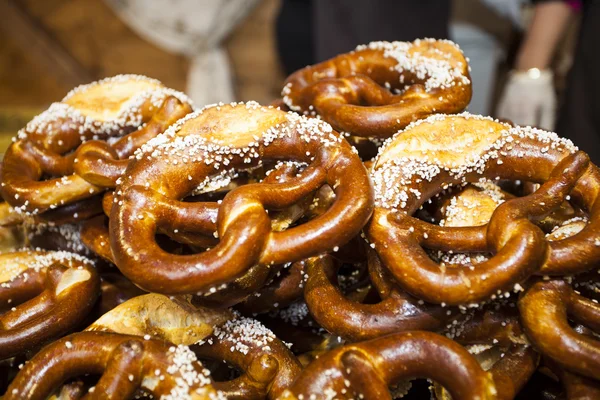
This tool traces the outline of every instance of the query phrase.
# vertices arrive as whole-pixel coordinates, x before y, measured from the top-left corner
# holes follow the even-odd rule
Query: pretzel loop
[[[88,373],[102,375],[96,387],[85,398],[94,398],[125,399],[132,398],[138,387],[158,398],[171,399],[182,398],[194,393],[202,399],[218,393],[212,388],[212,380],[208,377],[209,372],[204,369],[187,346],[173,346],[166,342],[153,339],[146,340],[133,336],[110,333],[92,332],[81,332],[61,339],[47,346],[25,365],[10,385],[5,396],[6,399],[45,399],[61,384],[67,379]]]
[[[392,285],[382,291],[379,287],[382,300],[375,304],[362,304],[345,297],[338,288],[331,283],[333,276],[337,271],[337,266],[329,256],[307,260],[307,267],[308,279],[305,285],[305,300],[311,314],[320,325],[330,332],[346,339],[355,341],[375,338],[387,334],[402,331],[419,329],[426,330],[440,329],[453,313],[447,316],[446,310],[438,306],[424,305],[417,304],[417,300]],[[371,275],[380,273],[374,265],[380,263],[375,252],[369,252],[369,268]],[[390,278],[384,275],[383,279],[389,282]],[[377,280],[371,279],[374,284]]]
[[[88,141],[79,146],[75,154],[77,161],[73,166],[74,172],[93,185],[109,188],[113,188],[117,185],[117,181],[123,174],[129,162],[128,158],[141,146],[146,142],[162,132],[179,119],[193,111],[190,105],[182,102],[174,96],[168,96],[151,120],[140,129],[120,139],[112,145],[102,141]]]

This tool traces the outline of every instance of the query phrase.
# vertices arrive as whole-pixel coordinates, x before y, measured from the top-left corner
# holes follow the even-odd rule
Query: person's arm
[[[524,41],[519,50],[515,66],[515,70],[520,71],[526,71],[532,68],[547,69],[550,65],[553,55],[571,16],[571,8],[565,1],[552,1],[538,4],[535,9],[534,15],[529,29],[526,34]]]
[[[508,119],[518,124],[539,126],[546,129],[554,129],[556,106],[556,96],[553,83],[553,73],[549,68],[554,54],[571,16],[572,9],[565,1],[552,1],[542,2],[536,5],[533,18],[524,40],[519,50],[514,68],[511,72],[498,106],[498,117]]]

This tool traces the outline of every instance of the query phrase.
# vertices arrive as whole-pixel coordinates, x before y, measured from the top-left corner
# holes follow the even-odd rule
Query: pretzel
[[[600,346],[596,338],[589,337],[573,331],[568,322],[567,318],[580,322],[597,332],[600,330],[600,307],[597,303],[583,297],[572,290],[568,283],[562,280],[538,281],[530,286],[519,301],[519,309],[526,334],[536,348],[543,354],[567,370],[595,379],[600,379]]]
[[[376,194],[374,215],[366,229],[368,238],[383,262],[403,289],[425,301],[455,305],[480,302],[514,287],[533,274],[565,274],[589,269],[600,260],[600,246],[596,245],[599,233],[596,203],[600,179],[598,170],[583,152],[578,152],[570,141],[558,138],[555,134],[533,128],[511,127],[488,118],[465,114],[450,116],[436,115],[413,124],[388,141],[380,153],[371,172]],[[419,220],[411,216],[430,198],[446,188],[490,178],[523,179],[545,183],[532,195],[508,200],[498,206],[488,224],[472,227],[442,227]],[[590,214],[590,221],[580,233],[562,240],[548,242],[543,232],[532,221],[540,220],[560,206],[568,196],[581,203]],[[430,259],[422,247],[432,250],[495,253],[494,257],[471,268],[444,268]]]
[[[596,399],[600,397],[600,384],[596,381],[571,373],[567,371],[563,371],[560,377],[566,392],[567,399]]]
[[[375,252],[369,252],[369,270],[372,282],[377,288],[381,298],[380,302],[373,304],[363,304],[346,298],[340,290],[330,282],[337,272],[338,265],[329,257],[313,258],[307,261],[307,270],[308,278],[305,285],[305,300],[312,315],[321,326],[330,332],[352,341],[369,339],[379,337],[391,333],[409,330],[433,330],[440,329],[455,313],[436,305],[428,305],[405,293],[396,286],[382,268]]]
[[[102,215],[100,215],[85,221],[80,228],[80,238],[85,247],[94,254],[107,261],[114,264],[114,259],[110,247],[110,241],[108,229],[108,218]]]
[[[219,327],[215,327],[213,335],[201,342],[201,346],[195,350],[199,356],[229,362],[245,371],[240,377],[227,382],[217,382],[213,385],[229,398],[250,399],[261,399],[265,398],[278,399],[282,392],[294,382],[301,370],[301,365],[284,343],[278,339],[272,332],[257,321],[252,319],[238,316]]]
[[[204,293],[202,299],[195,299],[197,303],[212,307],[229,307],[239,303],[244,302],[238,309],[254,314],[267,312],[275,308],[289,304],[301,296],[302,292],[300,275],[303,268],[302,261],[295,263],[287,263],[283,265],[254,265],[245,274],[226,285],[219,288],[213,293]],[[275,210],[269,213],[272,231],[277,232],[283,231],[297,223],[301,219],[312,219],[323,214],[334,201],[328,196],[325,185],[315,192],[304,197],[297,202],[281,210]],[[268,170],[261,182],[265,184],[271,184],[286,183],[298,176],[306,168],[308,164],[291,161],[277,163],[273,168]],[[290,275],[284,272],[289,267]],[[216,233],[216,223],[213,229]],[[175,236],[171,235],[174,239],[179,240]],[[167,235],[171,234],[166,230]],[[283,278],[278,279],[283,274]]]
[[[36,348],[77,328],[93,307],[99,293],[100,280],[97,273],[88,259],[68,252],[49,252],[28,250],[0,255],[1,280],[0,291],[0,310],[8,310],[0,316],[0,359],[5,359]]]
[[[471,85],[468,63],[457,45],[447,40],[422,39],[411,42],[375,42],[357,47],[353,52],[340,55],[327,61],[299,70],[288,77],[282,91],[283,101],[291,110],[310,115],[318,115],[340,132],[347,132],[357,136],[387,138],[410,123],[435,113],[453,113],[463,111],[471,100]]]
[[[286,307],[302,297],[305,278],[305,260],[286,264],[283,270],[277,272],[273,281],[261,288],[239,305],[238,309],[246,313],[257,314],[266,313],[277,309]],[[324,185],[312,196],[308,196],[302,201],[276,214],[271,214],[273,229],[281,230],[285,229],[301,217],[312,219],[325,213],[333,203],[336,196],[328,185]],[[359,261],[360,250],[356,251],[357,241],[355,237],[345,245],[336,250],[335,254],[354,261]],[[298,171],[292,166],[283,167],[280,175],[277,171],[268,175],[262,182],[269,183],[275,183],[274,179],[282,183],[292,178]]]
[[[7,400],[27,398],[32,400],[45,399],[67,379],[88,374],[97,374],[102,375],[95,386],[90,388],[85,399],[133,399],[138,389],[165,400],[176,399],[202,399],[225,398],[213,389],[210,374],[197,360],[193,352],[185,345],[176,346],[164,341],[120,334],[100,332],[81,332],[63,338],[47,346],[28,362],[23,367],[8,389],[4,397]]]
[[[283,343],[257,321],[247,318],[236,316],[225,310],[211,310],[204,308],[196,308],[182,298],[172,297],[156,294],[147,294],[129,300],[110,311],[87,328],[88,331],[104,331],[162,339],[178,345],[199,345],[192,348],[199,356],[221,360],[226,360],[236,365],[246,372],[241,377],[229,382],[219,382],[214,384],[215,388],[221,390],[229,398],[263,398],[268,391],[270,398],[276,398],[293,380],[300,371],[299,363]]]
[[[372,210],[372,193],[366,170],[350,146],[325,123],[270,108],[261,107],[255,102],[244,104],[216,105],[189,115],[165,132],[143,146],[136,154],[117,189],[117,196],[111,212],[110,233],[111,247],[117,266],[127,277],[146,290],[164,293],[196,293],[229,282],[242,275],[253,265],[269,266],[298,261],[342,245],[356,235],[369,218]],[[214,222],[205,202],[189,203],[179,201],[206,179],[225,170],[254,167],[267,160],[277,160],[282,158],[311,163],[300,175],[287,183],[275,184],[249,184],[229,192],[220,206],[217,222],[219,244],[204,253],[184,256],[169,254],[158,247],[154,238],[158,228],[190,232],[207,233]],[[289,206],[326,183],[335,188],[336,200],[324,214],[301,225],[279,232],[274,232],[265,208],[281,209]]]
[[[5,154],[1,174],[1,196],[19,212],[33,215],[87,198],[101,192],[106,187],[114,187],[114,183],[127,164],[127,157],[144,142],[162,131],[168,126],[191,111],[187,97],[181,93],[164,87],[159,81],[136,75],[119,75],[73,89],[67,96],[31,121],[17,136]]]
[[[391,399],[388,387],[399,380],[425,376],[442,384],[457,399],[496,399],[496,390],[491,376],[482,370],[478,363],[463,347],[448,339],[433,333],[421,331],[397,333],[368,341],[343,346],[325,353],[306,367],[291,387],[283,394],[282,399],[338,398],[343,399]]]

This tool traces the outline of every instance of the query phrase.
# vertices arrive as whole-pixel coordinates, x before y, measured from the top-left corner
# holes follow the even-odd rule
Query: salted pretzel
[[[410,330],[438,330],[457,313],[436,305],[425,304],[398,288],[382,266],[375,252],[371,251],[369,255],[369,272],[372,284],[376,287],[381,300],[373,304],[363,304],[348,298],[331,282],[335,280],[339,264],[334,262],[330,256],[310,258],[306,263],[306,269],[308,278],[304,287],[305,300],[312,315],[319,324],[329,332],[353,341],[371,339],[391,333]]]
[[[189,347],[182,345],[177,346],[161,340],[104,332],[81,332],[63,338],[47,346],[26,363],[10,385],[4,397],[9,400],[16,399],[45,399],[67,379],[88,374],[97,374],[101,375],[96,385],[88,390],[85,399],[133,399],[138,389],[164,400],[187,399],[224,399],[224,396],[213,388],[209,371],[203,367]]]
[[[581,334],[573,330],[569,324],[569,319],[583,324],[596,332],[600,332],[600,307],[597,302],[585,298],[574,291],[568,283],[563,280],[557,280],[539,281],[530,286],[519,301],[519,309],[526,334],[533,344],[542,354],[569,371],[598,380],[600,376],[600,344],[596,338]]]
[[[293,383],[301,372],[301,365],[284,343],[280,340],[268,329],[254,319],[238,316],[219,327],[215,327],[213,335],[202,341],[200,347],[194,349],[199,356],[221,361],[226,361],[240,368],[244,373],[239,377],[230,381],[216,382],[214,387],[225,393],[227,398],[250,399],[278,399],[285,389]]]
[[[375,42],[360,46],[350,53],[339,55],[327,61],[299,70],[288,77],[282,91],[283,101],[292,110],[309,115],[318,115],[333,126],[336,130],[358,136],[387,138],[410,123],[435,113],[456,113],[464,110],[471,100],[471,85],[468,63],[457,45],[447,40],[422,39],[411,42]]]
[[[584,153],[577,151],[570,141],[560,138],[555,134],[533,128],[513,127],[488,118],[465,114],[449,116],[436,115],[411,125],[388,141],[376,160],[371,172],[376,194],[376,208],[366,231],[372,247],[377,251],[383,263],[403,289],[419,298],[432,303],[461,304],[476,303],[511,289],[534,273],[547,274],[564,274],[587,270],[600,261],[598,199],[600,174]],[[496,208],[489,223],[481,226],[445,227],[425,222],[411,216],[428,200],[446,188],[482,180],[499,178],[514,180],[520,179],[543,183],[537,191],[530,195],[507,200]],[[559,241],[547,241],[543,231],[534,224],[562,205],[567,198],[579,203],[589,214],[589,222],[578,234]],[[445,251],[490,253],[494,256],[473,268],[442,268],[428,256],[424,249]]]
[[[343,399],[391,399],[388,387],[401,380],[419,377],[427,377],[440,383],[457,399],[496,399],[496,390],[491,376],[482,370],[478,363],[463,347],[448,339],[433,333],[421,331],[398,333],[367,341],[346,345],[325,353],[306,367],[295,382],[282,397],[282,399],[336,398]]]
[[[112,187],[127,165],[127,158],[142,144],[191,111],[189,99],[181,93],[165,87],[157,80],[135,75],[119,75],[73,89],[67,96],[36,117],[21,130],[4,156],[1,174],[1,196],[18,211],[33,215],[87,198],[101,192],[105,187]]]
[[[214,383],[214,387],[220,390],[229,398],[239,398],[243,399],[262,398],[267,394],[274,399],[294,380],[300,370],[300,365],[287,347],[275,335],[256,320],[235,315],[227,310],[213,310],[194,306],[183,298],[156,294],[147,294],[129,300],[110,311],[88,327],[86,331],[101,331],[155,338],[165,340],[177,345],[199,345],[191,347],[195,353],[202,357],[223,361],[228,361],[244,371],[243,375],[231,381]]]
[[[65,252],[58,252],[25,250],[0,255],[0,311],[5,311],[0,317],[0,359],[5,359],[34,349],[79,327],[94,305],[99,293],[100,279],[90,260],[76,254]]]
[[[146,290],[165,293],[195,293],[229,282],[242,275],[254,265],[275,265],[298,261],[343,245],[356,235],[370,216],[372,209],[372,191],[366,170],[350,146],[325,123],[252,103],[211,106],[190,115],[145,145],[137,152],[119,186],[110,219],[111,248],[117,266],[127,277]],[[209,234],[214,223],[212,211],[202,202],[180,202],[208,177],[217,175],[225,170],[254,167],[266,161],[282,159],[306,162],[310,165],[298,176],[286,183],[270,184],[260,183],[241,186],[228,193],[219,207],[217,222],[218,245],[200,254],[179,256],[167,253],[155,243],[157,229]],[[337,199],[323,215],[299,225],[279,232],[272,231],[271,221],[265,209],[284,209],[325,184],[333,187]]]

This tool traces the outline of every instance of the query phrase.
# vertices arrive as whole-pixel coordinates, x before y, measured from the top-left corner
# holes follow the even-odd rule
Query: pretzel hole
[[[191,245],[188,243],[182,243],[165,234],[159,233],[155,233],[155,240],[158,245],[162,250],[171,254],[180,255],[184,255],[195,254],[201,251],[206,250],[206,248]],[[207,244],[210,239],[212,238],[207,238]]]
[[[226,360],[207,358],[209,357],[199,357],[198,359],[203,366],[211,372],[211,377],[214,381],[219,382],[223,382],[230,381],[234,379],[238,378],[245,372],[236,365]]]

